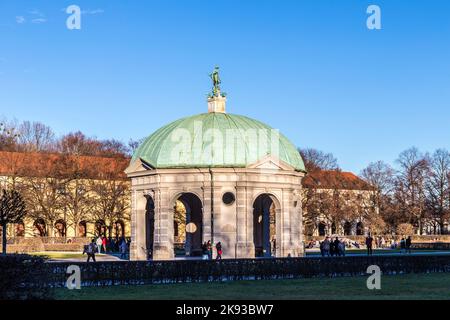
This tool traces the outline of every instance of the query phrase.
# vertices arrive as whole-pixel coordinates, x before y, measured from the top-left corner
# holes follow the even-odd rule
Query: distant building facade
[[[121,158],[108,158],[81,156],[68,156],[60,154],[9,152],[0,152],[0,185],[1,189],[15,188],[20,191],[26,203],[28,213],[25,219],[17,224],[8,226],[8,238],[35,237],[64,238],[70,242],[72,238],[94,237],[100,235],[110,237],[130,237],[130,201],[129,197],[130,183],[122,173],[127,164],[129,159]]]
[[[322,171],[310,172],[303,181],[304,193],[304,206],[305,234],[309,236],[329,236],[338,234],[350,236],[353,235],[367,235],[371,230],[370,221],[367,219],[368,215],[378,215],[377,210],[369,210],[373,190],[373,187],[351,172],[333,171]]]

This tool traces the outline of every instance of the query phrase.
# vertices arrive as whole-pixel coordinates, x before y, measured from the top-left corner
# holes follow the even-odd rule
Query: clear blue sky
[[[163,125],[182,116],[205,112],[207,108],[205,98],[210,86],[208,75],[216,64],[222,69],[223,88],[228,94],[228,111],[256,118],[280,130],[300,147],[312,147],[334,153],[343,169],[358,172],[371,161],[380,160],[392,162],[401,151],[413,145],[427,152],[440,147],[450,149],[450,0],[419,1],[409,0],[384,1],[266,0],[179,0],[49,1],[0,0],[0,114],[10,119],[41,121],[53,127],[58,134],[79,130],[99,138],[114,138],[126,141],[146,136]],[[69,31],[64,24],[68,16],[63,10],[71,4],[78,4],[83,11],[81,31]],[[382,30],[372,32],[366,28],[366,10],[369,4],[378,4],[382,11]]]

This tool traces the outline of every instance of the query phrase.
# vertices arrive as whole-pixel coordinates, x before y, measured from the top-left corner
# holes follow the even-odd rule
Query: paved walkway
[[[96,254],[95,258],[97,262],[112,262],[125,261],[114,255],[102,254]],[[51,263],[54,262],[86,262],[87,258],[86,254],[83,258],[77,258],[57,259],[50,259],[47,261]]]
[[[372,256],[406,256],[439,255],[450,255],[450,251],[414,251],[410,254],[395,252],[391,253],[385,252],[382,253],[376,252]],[[96,254],[96,262],[112,262],[127,261],[120,259],[119,255]],[[80,258],[54,259],[49,259],[48,262],[86,262],[87,256],[82,257],[84,258]],[[200,260],[204,260],[200,257],[178,257],[174,261]],[[307,256],[304,257],[309,258],[316,258],[321,257],[320,252],[316,251],[309,251]],[[347,251],[346,257],[361,257],[368,256],[364,253],[352,253]],[[338,257],[328,257],[331,258],[340,258]]]

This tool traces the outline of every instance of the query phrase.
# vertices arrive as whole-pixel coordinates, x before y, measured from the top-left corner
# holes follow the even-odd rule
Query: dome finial
[[[209,94],[208,99],[208,112],[216,112],[225,113],[226,108],[226,96],[223,92],[222,94],[220,88],[221,80],[219,74],[219,69],[220,69],[217,65],[214,70],[210,75],[210,77],[213,83],[213,86],[211,94]]]

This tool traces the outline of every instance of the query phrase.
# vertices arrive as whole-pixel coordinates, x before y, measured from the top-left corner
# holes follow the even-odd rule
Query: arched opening
[[[267,194],[263,194],[258,196],[253,205],[254,210],[253,219],[253,228],[255,252],[255,257],[270,257],[276,255],[276,207],[271,195]]]
[[[318,232],[319,236],[326,236],[327,230],[326,230],[327,228],[326,223],[322,221],[322,222],[319,223],[318,228]]]
[[[174,229],[175,227],[174,233],[175,255],[198,256],[202,256],[203,228],[203,208],[201,200],[194,194],[190,193],[184,193],[175,201],[174,210]]]
[[[151,196],[146,196],[147,201],[146,206],[146,213],[145,217],[146,225],[146,240],[147,256],[149,260],[153,257],[154,235],[155,213],[155,207],[153,199]]]
[[[345,236],[349,236],[352,235],[352,224],[350,222],[346,221],[344,224],[344,234]]]
[[[114,223],[114,227],[115,237],[117,240],[122,238],[125,237],[125,223],[121,220],[119,220]]]
[[[25,237],[25,225],[23,221],[19,221],[15,226],[15,237]]]
[[[66,237],[66,223],[64,220],[60,219],[56,221],[54,226],[55,230],[55,236],[58,237]]]
[[[104,220],[97,220],[95,223],[95,232],[97,237],[99,236],[106,237],[107,229],[107,228],[106,224]]]
[[[47,235],[46,225],[45,221],[41,218],[40,218],[36,220],[35,221],[33,225],[34,229],[34,236],[39,237],[46,237]]]
[[[356,228],[356,235],[360,236],[364,235],[364,226],[362,222],[358,222]]]
[[[87,222],[85,221],[81,221],[78,225],[78,236],[81,237],[86,237],[87,235]]]
[[[338,234],[337,233],[337,231],[336,224],[333,222],[331,226],[331,231],[332,235]]]

